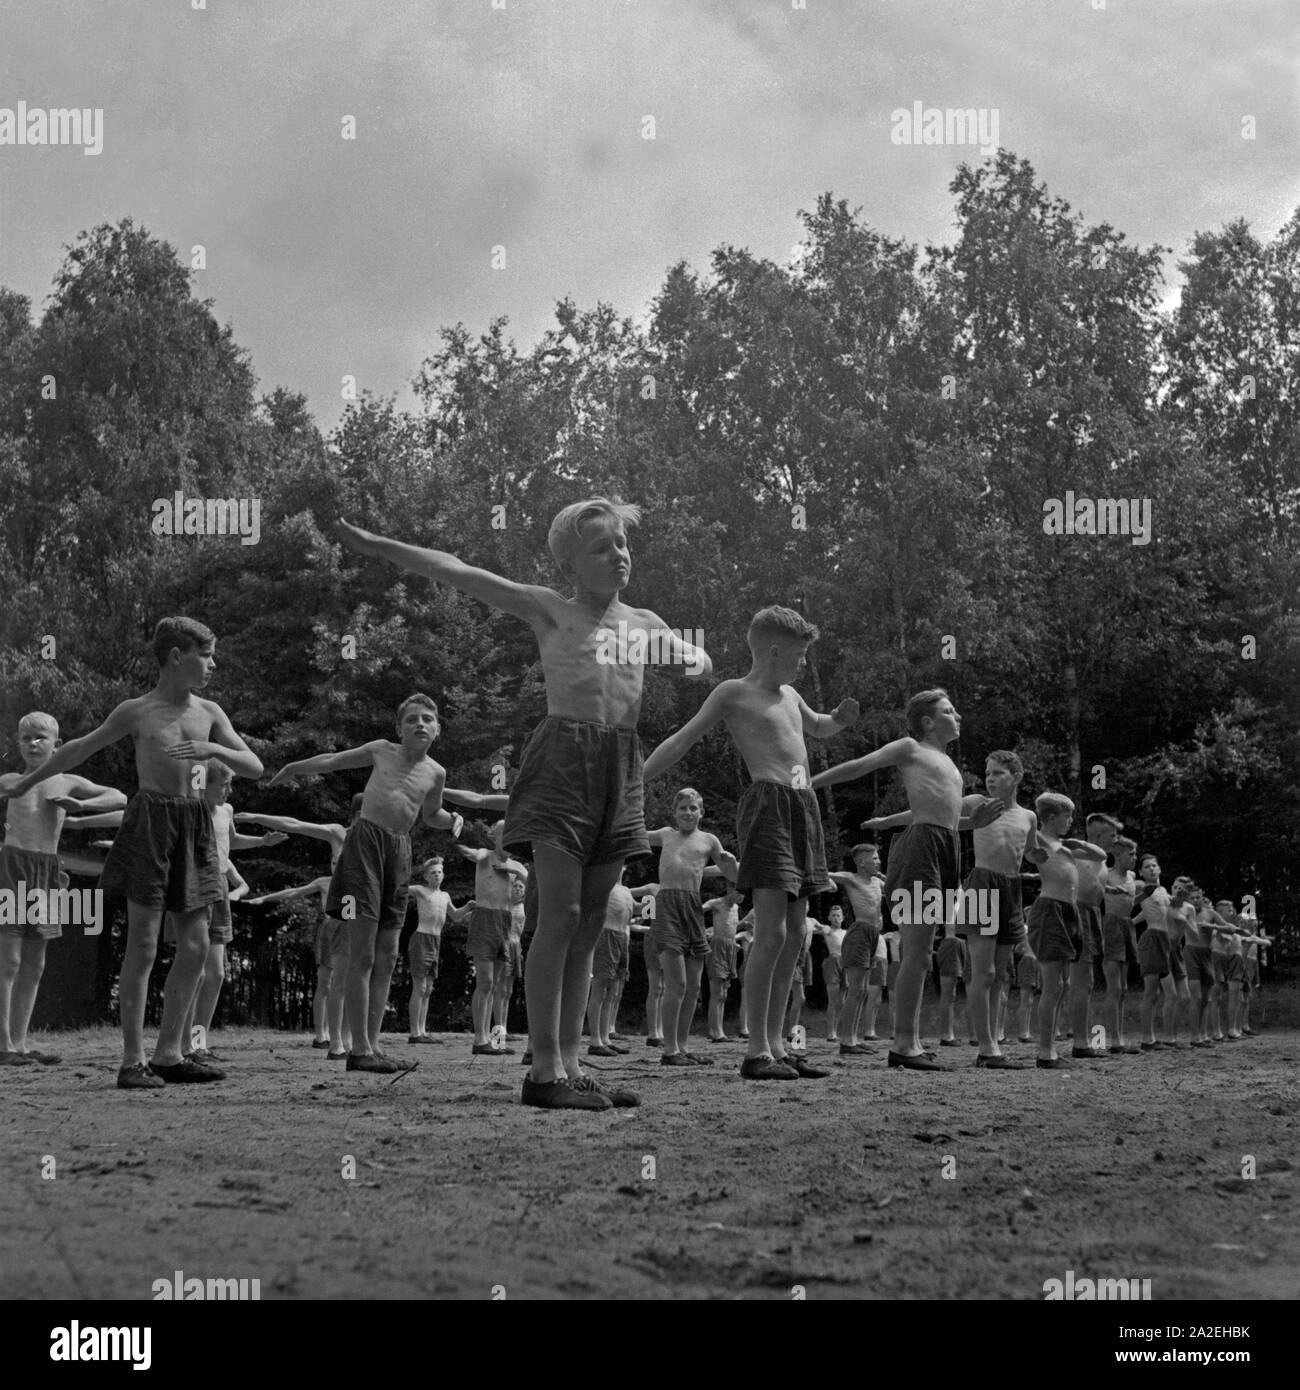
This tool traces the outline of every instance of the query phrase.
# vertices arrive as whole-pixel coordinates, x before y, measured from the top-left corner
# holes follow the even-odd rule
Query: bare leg
[[[225,942],[210,942],[203,973],[193,1009],[193,1022],[203,1029],[206,1046],[225,976]],[[190,1039],[186,1034],[185,1042]]]
[[[689,1039],[698,1001],[704,957],[694,956],[685,959],[685,992],[678,1011],[677,1036],[678,1051],[688,1052]]]
[[[1160,976],[1152,974],[1144,976],[1144,991],[1140,1013],[1140,1023],[1143,1042],[1149,1045],[1155,1043],[1155,1013],[1160,994]]]
[[[1110,1032],[1110,1046],[1120,1048],[1126,1046],[1123,1031],[1123,1008],[1126,989],[1126,961],[1104,960],[1103,965],[1106,981],[1104,1016]]]
[[[349,1051],[351,1047],[351,1031],[345,1024],[345,1012],[349,967],[349,951],[344,937],[344,945],[332,954],[330,960],[331,973],[329,993],[327,999],[326,1018],[330,1043],[330,1051],[336,1054]]]
[[[372,974],[376,963],[377,920],[359,918],[348,925],[348,949],[344,1014],[353,1052],[356,1056],[369,1055],[373,1049],[370,1039],[369,1013],[372,990]]]
[[[391,981],[397,958],[400,929],[377,931],[374,962],[371,974],[369,1005],[369,1038],[371,1051],[379,1052],[379,1041],[387,1006]]]
[[[893,1051],[901,1056],[921,1056],[924,1050],[920,1038],[920,1024],[923,990],[933,945],[934,924],[909,924],[901,925],[901,965],[897,981],[897,1003],[894,1011],[895,1025],[895,1041]]]
[[[602,1015],[609,993],[609,981],[592,976],[586,1012],[589,1044],[593,1046],[602,1046],[606,1045],[603,1033]]]
[[[655,968],[647,967],[648,983],[646,1005],[646,1036],[650,1038],[663,1039],[663,1002],[665,985],[663,971],[656,964]],[[659,957],[653,956],[657,963]]]
[[[767,1020],[767,1035],[772,1047],[772,1057],[778,1062],[785,1059],[786,1049],[781,1031],[785,1000],[796,984],[796,968],[802,946],[805,927],[807,898],[785,904],[785,940],[778,957],[773,975]],[[799,1001],[802,1005],[802,980],[798,983]],[[779,889],[775,893],[782,901],[786,896]],[[755,901],[757,905],[757,892],[763,890],[755,890]]]
[[[746,956],[745,995],[745,1021],[748,1034],[747,1057],[776,1057],[784,1053],[781,1028],[789,986],[789,975],[783,986],[776,977],[786,946],[786,895],[781,889],[754,889],[754,931]],[[798,950],[798,944],[788,962],[791,976]]]
[[[865,1027],[863,1036],[868,1039],[874,1039],[878,1036],[876,1030],[877,1018],[883,995],[883,986],[868,984],[865,1011]]]
[[[496,982],[496,962],[492,956],[474,956],[475,985],[471,1003],[471,1010],[475,1046],[486,1046],[490,1039],[491,1018]]]
[[[1042,981],[1042,994],[1039,1006],[1039,1041],[1038,1058],[1049,1061],[1057,1057],[1055,1046],[1055,1024],[1057,1012],[1065,989],[1065,970],[1063,962],[1039,962]]]
[[[183,1051],[189,1051],[189,1041],[181,1037],[186,1015],[191,1009],[208,954],[209,909],[205,906],[191,912],[171,914],[176,927],[176,952],[164,986],[164,1004],[158,1039],[152,1060],[163,1065],[175,1065],[181,1063]],[[141,1047],[143,1047],[143,996],[141,1000]],[[128,916],[132,905],[128,902]]]
[[[841,1005],[837,1031],[842,1045],[856,1045],[858,1041],[858,1021],[864,1004],[868,972],[865,967],[845,967],[846,987]]]
[[[315,1041],[325,1041],[328,1036],[328,1029],[326,1014],[331,974],[330,963],[326,960],[317,964],[316,988],[313,1000],[313,1027]]]

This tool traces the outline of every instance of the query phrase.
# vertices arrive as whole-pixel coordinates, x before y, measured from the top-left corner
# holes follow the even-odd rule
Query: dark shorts
[[[349,954],[349,938],[346,923],[330,917],[324,917],[318,927],[315,943],[315,954],[318,967],[331,965],[332,959],[336,956]]]
[[[1226,978],[1228,983],[1242,983],[1245,978],[1244,958],[1239,955],[1227,955],[1226,960]]]
[[[1215,984],[1226,985],[1227,981],[1227,964],[1228,956],[1222,952],[1216,952],[1211,950],[1211,966]]]
[[[202,798],[172,797],[149,791],[139,791],[131,798],[101,872],[100,887],[107,896],[120,896],[149,909],[188,913],[217,902],[223,890],[210,808]]]
[[[841,948],[841,963],[844,969],[854,968],[858,969],[871,967],[879,941],[880,932],[879,927],[869,928],[866,923],[855,922],[846,932]]]
[[[223,897],[211,906],[209,921],[209,942],[217,944],[228,944],[233,938],[233,929],[228,884],[223,883]]]
[[[840,958],[828,954],[822,964],[822,977],[827,990],[843,990],[845,986],[845,976]]]
[[[407,955],[410,972],[414,981],[432,977],[436,978],[439,968],[441,939],[439,935],[417,931],[413,932],[408,943]]]
[[[349,827],[343,848],[332,874],[325,906],[326,914],[354,927],[357,922],[376,922],[378,931],[399,930],[403,926],[409,894],[411,851],[409,836],[397,834],[365,818],[359,818]]]
[[[1183,941],[1170,942],[1170,960],[1171,974],[1175,980],[1187,980],[1187,971],[1183,959]]]
[[[1066,962],[1071,963],[1079,959],[1081,932],[1078,910],[1075,904],[1040,896],[1030,909],[1027,920],[1029,945],[1039,962],[1045,964]]]
[[[1103,959],[1107,961],[1135,964],[1138,960],[1136,938],[1133,922],[1131,918],[1109,913],[1105,913],[1102,920]]]
[[[1149,928],[1138,938],[1137,949],[1139,967],[1143,976],[1158,976],[1162,978],[1171,974],[1170,947],[1167,933]]]
[[[629,938],[619,931],[607,928],[602,928],[595,947],[592,972],[594,979],[611,982],[624,977],[630,952]]]
[[[946,895],[959,887],[959,841],[956,832],[928,823],[910,824],[890,845],[883,899],[889,906],[894,925],[900,928],[911,923],[910,903],[896,917],[893,912],[893,894],[901,889],[911,896],[917,886],[923,893],[927,889],[939,889]]]
[[[671,952],[685,957],[702,958],[709,954],[701,895],[697,891],[661,888],[656,898],[656,912],[651,932],[660,955]]]
[[[471,913],[466,949],[469,956],[475,960],[488,959],[494,961],[506,961],[509,957],[508,946],[510,938],[511,915],[508,909],[498,909],[476,906]]]
[[[1103,959],[1104,947],[1100,909],[1095,905],[1080,903],[1077,906],[1080,923],[1081,937],[1079,961],[1090,962]]]
[[[966,879],[965,888],[997,893],[997,925],[996,940],[999,945],[1014,944],[1025,939],[1026,935],[1021,881],[1018,875],[1008,875],[977,865]],[[958,924],[956,929],[958,937],[976,933],[983,934],[979,929],[968,924]]]
[[[1210,947],[1185,943],[1183,957],[1188,979],[1199,983],[1204,990],[1213,987],[1214,979]]]
[[[718,981],[730,980],[737,977],[737,948],[734,940],[719,940],[716,936],[710,944],[710,953],[706,968],[709,978]]]
[[[643,944],[643,959],[648,973],[653,972],[659,972],[662,968],[660,964],[658,948],[655,942],[653,927],[651,930],[645,933]]]
[[[783,890],[789,899],[806,898],[815,893],[831,891],[833,885],[828,877],[820,812],[815,794],[809,787],[797,788],[770,781],[755,781],[744,790],[737,808],[737,826],[740,848],[737,890],[770,889]]]
[[[873,960],[868,975],[868,986],[882,988],[886,987],[887,976],[886,963],[878,960]]]
[[[936,949],[936,962],[940,978],[957,978],[962,975],[967,953],[965,943],[959,938],[954,936],[941,938]]]
[[[57,905],[47,895],[66,885],[66,875],[61,885],[57,855],[23,849],[7,844],[0,845],[0,890],[7,889],[14,893],[14,917],[20,916],[18,909],[18,896],[40,889],[44,903],[35,915],[30,912],[30,900],[25,899],[29,921],[0,922],[0,934],[20,937],[26,940],[57,939],[63,934],[59,922],[32,923],[30,915],[58,916]]]
[[[650,846],[645,826],[641,752],[635,728],[547,715],[536,727],[525,746],[518,775],[510,792],[503,842],[507,848],[544,844],[560,850],[584,866],[600,865],[650,853]]]

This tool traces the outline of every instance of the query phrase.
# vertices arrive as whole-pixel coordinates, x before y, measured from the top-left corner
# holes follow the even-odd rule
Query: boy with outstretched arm
[[[731,982],[738,977],[738,958],[737,937],[741,896],[733,887],[726,892],[703,903],[703,910],[713,918],[709,933],[709,956],[706,964],[710,993],[708,1015],[708,1039],[710,1043],[734,1041],[725,1034],[725,1010]]]
[[[865,1004],[867,1013],[865,1033],[868,1039],[875,1040],[875,1019],[886,977],[887,949],[881,958],[881,896],[883,884],[878,846],[870,843],[861,843],[851,848],[855,871],[831,871],[828,876],[848,897],[854,916],[841,945],[841,963],[845,979],[845,992],[837,1027],[840,1055],[868,1055],[872,1049],[857,1035]]]
[[[649,832],[650,844],[661,848],[653,932],[665,983],[662,1015],[664,1044],[660,1060],[663,1066],[713,1065],[712,1059],[689,1052],[688,1046],[704,962],[709,952],[700,888],[707,865],[711,862],[733,881],[738,868],[736,858],[724,849],[716,836],[699,828],[705,806],[697,790],[687,787],[675,794],[673,809],[675,825]]]
[[[929,966],[934,930],[934,922],[912,922],[909,903],[938,889],[946,902],[959,886],[958,826],[963,817],[962,776],[945,748],[960,735],[960,717],[942,688],[919,692],[909,700],[905,715],[909,734],[863,757],[834,767],[812,779],[815,788],[858,778],[881,767],[899,767],[909,802],[911,821],[891,845],[884,893],[900,936],[901,966],[897,980],[897,1000],[893,1004],[896,1040],[887,1060],[890,1067],[932,1071],[949,1070],[926,1055],[920,1040],[920,1018],[924,981]],[[971,812],[970,828],[978,828],[995,820],[1003,811],[1002,802],[987,798]]]
[[[18,797],[0,785],[0,800],[6,797],[4,842],[0,849],[0,887],[19,895],[41,890],[46,906],[39,922],[10,920],[0,922],[0,1065],[57,1064],[61,1059],[55,1054],[28,1049],[27,1032],[45,962],[46,941],[60,937],[63,929],[54,908],[60,886],[68,882],[59,869],[57,848],[67,812],[111,811],[127,805],[126,794],[65,772]],[[18,724],[19,750],[28,774],[47,763],[61,744],[57,720],[41,711],[24,714]],[[0,784],[18,782],[17,773],[0,780]]]
[[[1105,1011],[1104,1015],[1109,1032],[1109,1051],[1120,1054],[1141,1054],[1141,1046],[1125,1042],[1123,1016],[1129,965],[1137,963],[1137,949],[1132,917],[1133,904],[1137,887],[1134,870],[1137,845],[1134,839],[1115,833],[1107,846],[1107,827],[1103,824],[1096,832],[1096,841],[1104,849],[1109,848],[1113,864],[1107,869],[1103,891],[1104,907],[1102,919],[1103,969],[1106,982]]]
[[[408,1008],[409,1033],[408,1042],[412,1044],[436,1044],[442,1041],[427,1032],[428,1010],[439,965],[442,932],[446,922],[460,923],[470,918],[475,905],[473,899],[457,909],[442,886],[445,868],[443,856],[434,854],[420,867],[419,875],[423,882],[411,882],[410,895],[417,909],[418,923],[408,942],[407,957],[412,984]]]
[[[799,1058],[786,1059],[782,1023],[803,938],[808,896],[829,890],[819,806],[810,786],[805,737],[829,737],[853,725],[859,714],[857,702],[846,698],[832,714],[814,713],[793,688],[818,629],[793,610],[775,605],[756,613],[747,632],[753,667],[745,677],[722,682],[709,695],[696,715],[652,753],[646,764],[646,779],[666,772],[719,721],[724,721],[753,779],[736,809],[740,850],[736,889],[754,895],[754,940],[746,964],[747,1055],[740,1072],[747,1079],[795,1079],[828,1075]]]
[[[511,884],[515,878],[526,882],[527,869],[504,853],[501,839],[506,822],[499,820],[491,828],[491,848],[475,848],[460,843],[455,848],[475,865],[474,907],[470,920],[466,949],[475,966],[475,990],[470,1004],[474,1033],[472,1055],[513,1055],[513,1049],[493,1046],[490,1040],[494,999],[498,993],[505,994],[510,971],[511,911]]]
[[[352,1044],[345,1070],[389,1074],[408,1069],[380,1053],[379,1039],[409,893],[411,860],[410,831],[418,816],[434,828],[451,829],[454,817],[440,806],[446,771],[427,753],[440,731],[437,706],[429,696],[417,692],[403,701],[395,714],[399,743],[379,738],[355,748],[289,762],[267,784],[273,786],[300,776],[371,767],[360,813],[350,827],[332,877],[325,912],[348,925],[349,945],[344,1013]]]
[[[161,619],[154,630],[153,651],[159,665],[159,681],[150,693],[120,703],[96,730],[61,747],[49,760],[20,779],[13,789],[20,796],[45,779],[77,766],[99,750],[127,736],[134,742],[139,791],[131,798],[101,874],[101,890],[127,898],[128,931],[119,989],[124,1048],[117,1086],[126,1089],[157,1089],[167,1082],[210,1082],[220,1078],[214,1070],[182,1056],[182,1025],[207,956],[209,909],[222,895],[212,815],[204,795],[206,759],[216,756],[238,775],[260,778],[263,764],[235,732],[221,707],[195,693],[209,683],[216,666],[214,633],[196,620],[180,616]],[[164,1010],[152,1063],[145,1062],[143,1029],[147,983],[157,950],[159,928],[167,911],[175,915],[178,948],[164,988]]]
[[[537,932],[526,964],[525,983],[533,1063],[523,1083],[522,1103],[547,1108],[598,1110],[640,1103],[632,1093],[609,1093],[580,1067],[581,1031],[593,953],[611,891],[627,858],[647,854],[641,758],[636,732],[643,687],[643,656],[648,649],[689,675],[708,676],[712,666],[705,653],[667,628],[654,612],[629,606],[619,598],[632,573],[626,527],[640,521],[638,507],[595,497],[564,508],[551,523],[547,546],[573,592],[571,599],[540,585],[518,584],[438,550],[429,550],[378,537],[339,522],[340,535],[351,549],[455,587],[528,623],[537,641],[546,684],[548,712],[527,743],[509,802],[504,846],[531,844],[539,907]],[[626,645],[610,641],[615,632],[627,638]]]

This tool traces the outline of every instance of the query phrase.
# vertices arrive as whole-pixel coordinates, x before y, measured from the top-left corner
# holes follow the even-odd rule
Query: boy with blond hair
[[[0,850],[0,888],[18,895],[40,890],[48,909],[58,903],[58,889],[69,881],[59,868],[56,851],[68,811],[111,811],[126,805],[126,794],[73,774],[64,773],[50,778],[40,789],[18,796],[0,785],[0,798],[9,798],[5,807],[5,838]],[[0,1065],[58,1064],[58,1055],[28,1049],[27,1033],[45,963],[46,943],[63,934],[57,911],[42,911],[41,922],[0,920]],[[32,711],[20,717],[17,738],[25,770],[29,773],[42,767],[61,745],[57,720],[42,711]],[[17,780],[16,774],[0,779],[0,784]]]
[[[124,1089],[156,1089],[168,1082],[209,1082],[219,1079],[214,1070],[182,1056],[182,1026],[207,956],[209,909],[222,895],[211,811],[203,795],[206,759],[217,757],[239,775],[260,778],[263,764],[233,729],[221,706],[198,695],[215,671],[215,636],[207,626],[185,616],[163,618],[156,626],[152,643],[160,674],[152,692],[120,703],[96,730],[65,745],[10,787],[10,794],[22,796],[38,783],[81,764],[99,750],[127,736],[134,742],[139,789],[127,804],[122,825],[101,871],[101,890],[127,898],[128,932],[119,990],[124,1049],[117,1085]],[[177,918],[177,951],[164,988],[164,1010],[152,1063],[144,1061],[145,996],[163,917],[169,911]]]
[[[829,737],[851,726],[859,716],[856,700],[844,700],[831,715],[813,712],[792,686],[806,663],[806,650],[819,633],[815,626],[789,608],[773,606],[754,614],[747,636],[753,665],[746,677],[724,681],[712,690],[697,714],[653,752],[646,763],[646,780],[668,771],[719,721],[726,724],[752,779],[737,808],[739,863],[736,888],[754,895],[754,939],[746,968],[748,1046],[740,1074],[748,1080],[819,1078],[828,1074],[795,1057],[787,1066],[782,1023],[803,938],[808,896],[829,890],[819,806],[810,788],[806,737]]]
[[[523,1083],[522,1103],[545,1108],[602,1110],[621,1102],[582,1070],[579,1052],[592,957],[609,898],[626,859],[647,853],[641,756],[636,731],[642,696],[645,655],[651,651],[689,675],[708,676],[712,666],[705,653],[670,630],[652,610],[629,607],[619,596],[632,574],[626,527],[640,521],[639,508],[601,497],[570,504],[554,518],[547,538],[551,554],[574,595],[570,599],[540,585],[518,584],[448,554],[377,537],[340,521],[338,530],[347,547],[454,587],[529,624],[537,640],[546,683],[548,712],[528,741],[510,797],[503,846],[531,844],[538,895],[538,925],[526,967],[526,996],[533,1061]],[[622,644],[609,642],[615,631],[629,640]]]
[[[399,742],[378,738],[355,748],[289,762],[270,779],[270,787],[297,777],[371,767],[360,813],[352,823],[333,874],[326,905],[327,914],[348,924],[349,945],[344,1014],[352,1043],[345,1070],[389,1075],[408,1068],[386,1057],[379,1049],[379,1040],[409,895],[411,857],[410,831],[418,817],[433,828],[451,829],[454,817],[440,806],[446,771],[427,752],[441,731],[437,706],[429,696],[415,692],[400,704],[395,715]]]

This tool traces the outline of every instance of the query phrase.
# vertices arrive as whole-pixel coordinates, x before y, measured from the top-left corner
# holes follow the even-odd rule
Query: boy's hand
[[[346,548],[359,554],[370,555],[370,545],[374,538],[370,533],[352,525],[340,518],[335,524],[333,529],[336,537]]]
[[[887,817],[877,816],[861,822],[860,828],[866,830],[872,830],[881,828]]]
[[[267,783],[268,787],[285,783],[291,780],[295,774],[293,770],[293,764],[287,764],[274,774]]]
[[[289,839],[289,835],[285,832],[275,831],[271,831],[262,837],[262,847],[269,847],[284,843]]]
[[[1006,807],[1001,799],[989,797],[984,799],[981,805],[972,812],[971,819],[971,828],[975,829],[987,826],[1000,817]]]
[[[79,800],[71,795],[63,794],[46,798],[47,802],[67,812],[75,812],[81,810],[81,804]]]
[[[463,816],[456,812],[452,812],[452,824],[450,832],[453,839],[459,838],[464,825],[464,820]]]
[[[167,754],[181,760],[203,761],[210,757],[218,745],[206,740],[186,740],[167,749]]]
[[[831,717],[845,728],[851,727],[857,722],[860,712],[859,702],[851,698],[845,698],[831,713]]]

